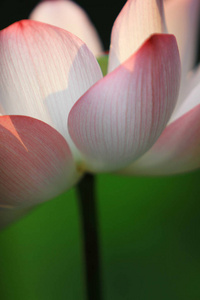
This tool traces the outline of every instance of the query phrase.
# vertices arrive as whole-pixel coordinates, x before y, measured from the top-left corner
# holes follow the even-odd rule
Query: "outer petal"
[[[153,147],[140,159],[123,171],[124,174],[135,175],[169,175],[181,173],[191,171],[200,168],[200,104],[172,123],[165,129],[160,137]]]
[[[73,2],[64,0],[52,1],[47,1],[39,3],[36,7],[32,12],[29,18],[33,20],[39,21],[53,25],[64,29],[74,34],[84,41],[95,56],[97,56],[102,53],[103,49],[100,39],[96,30],[83,9],[79,6]]]
[[[111,37],[110,53],[109,64],[109,72],[116,68],[119,64],[123,62],[136,51],[151,34],[158,33],[165,33],[166,31],[163,8],[163,0],[128,0],[116,20],[113,27]]]
[[[86,163],[86,167],[93,171],[109,171],[119,169],[135,159],[149,149],[159,136],[164,128],[173,110],[178,95],[180,78],[180,63],[177,45],[174,36],[168,35],[154,35],[132,56],[124,63],[111,73],[106,76],[81,97],[79,101],[73,106],[68,119],[69,132],[76,146],[89,158]]]
[[[99,66],[96,60],[85,44],[75,36],[68,32],[52,26],[34,21],[26,20],[14,24],[5,29],[0,32],[0,102],[4,110],[4,114],[27,115],[41,120],[56,128],[67,140],[70,144],[70,140],[67,129],[67,122],[68,114],[72,106],[83,93],[102,76]]]
[[[29,117],[19,116],[1,116],[0,119],[0,207],[7,208],[11,208],[17,206],[29,206],[44,201],[48,200],[54,197],[70,187],[76,181],[78,177],[70,150],[64,138],[54,129],[48,125],[38,120]]]

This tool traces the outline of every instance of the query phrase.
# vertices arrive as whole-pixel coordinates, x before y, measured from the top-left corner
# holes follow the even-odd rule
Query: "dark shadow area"
[[[104,45],[105,49],[109,48],[111,28],[118,14],[126,1],[124,0],[116,1],[112,0],[108,1],[104,0],[99,1],[99,0],[94,1],[90,0],[89,1],[85,0],[77,0],[76,3],[83,7],[88,14],[91,20],[97,29],[102,40]],[[28,18],[29,14],[38,3],[40,1],[34,0],[27,0],[19,1],[11,0],[9,1],[5,0],[1,0],[0,5],[0,30],[19,20]]]

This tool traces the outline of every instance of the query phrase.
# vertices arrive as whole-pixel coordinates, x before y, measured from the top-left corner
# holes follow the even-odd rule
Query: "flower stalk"
[[[84,254],[85,268],[86,286],[87,300],[102,300],[101,285],[101,278],[100,257],[99,248],[98,221],[96,204],[95,183],[95,176],[87,173],[77,186],[77,190],[80,210],[82,231],[83,237],[83,248]]]

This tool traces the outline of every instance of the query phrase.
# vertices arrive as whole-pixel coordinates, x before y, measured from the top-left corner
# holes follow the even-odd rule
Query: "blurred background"
[[[116,0],[118,1],[110,0],[104,0],[100,1],[96,0],[95,1],[89,0],[79,0],[75,2],[86,10],[92,21],[98,30],[100,36],[103,42],[105,49],[108,49],[110,40],[110,34],[113,23],[118,14],[125,3],[125,0]],[[5,0],[1,0],[0,9],[0,30],[19,20],[27,18],[33,9],[40,1],[34,0],[23,0],[19,1],[11,0],[9,1]]]
[[[126,177],[107,174],[97,175],[98,207],[100,231],[103,279],[103,292],[105,300],[198,300],[200,292],[200,171],[179,176],[146,178]],[[0,232],[0,300],[85,300],[81,231],[79,219],[79,209],[74,188],[59,197],[39,206],[19,221]],[[93,1],[81,0],[76,2],[86,10],[97,29],[104,44],[105,49],[108,49],[112,25],[125,1]],[[38,2],[33,0],[19,1],[1,1],[0,8],[0,30],[16,21],[27,18],[32,10]]]

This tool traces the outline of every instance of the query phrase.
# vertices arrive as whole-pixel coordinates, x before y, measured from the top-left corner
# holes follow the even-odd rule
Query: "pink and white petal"
[[[82,168],[92,171],[111,171],[119,169],[136,159],[150,148],[157,139],[166,125],[174,108],[178,95],[180,79],[180,60],[176,41],[173,35],[154,35],[147,40],[138,51],[120,66],[97,83],[87,91],[73,107],[69,115],[68,124],[69,132],[75,144],[82,152],[85,156],[85,162],[82,163]]]
[[[4,110],[6,115],[25,115],[39,119],[56,128],[67,140],[70,145],[70,139],[67,129],[67,122],[68,114],[72,106],[89,87],[102,77],[101,71],[95,58],[84,43],[74,35],[62,29],[38,22],[29,20],[25,20],[16,23],[1,31],[0,34],[0,54],[1,58],[0,67],[0,89],[1,93],[0,102]]]
[[[72,33],[77,36],[86,43],[88,47],[93,53],[96,56],[100,55],[103,51],[103,47],[97,32],[94,26],[86,13],[80,6],[75,3],[71,1],[63,0],[57,0],[51,1],[40,2],[35,8],[30,15],[29,18],[33,20],[39,21],[53,25],[64,29]]]
[[[112,30],[109,61],[109,73],[113,70],[132,55],[144,42],[147,39],[154,33],[165,33],[167,32],[165,24],[163,5],[163,0],[128,0],[118,16],[115,22]]]
[[[58,132],[47,124],[36,119],[24,116],[1,116],[0,119],[0,208],[26,207],[33,205],[53,198],[64,191],[68,189],[78,180],[79,174],[77,173],[70,149],[64,137]]]
[[[162,134],[158,140],[152,148],[142,157],[134,163],[121,172],[121,173],[129,175],[172,175],[195,170],[200,167],[200,104],[166,127]]]

